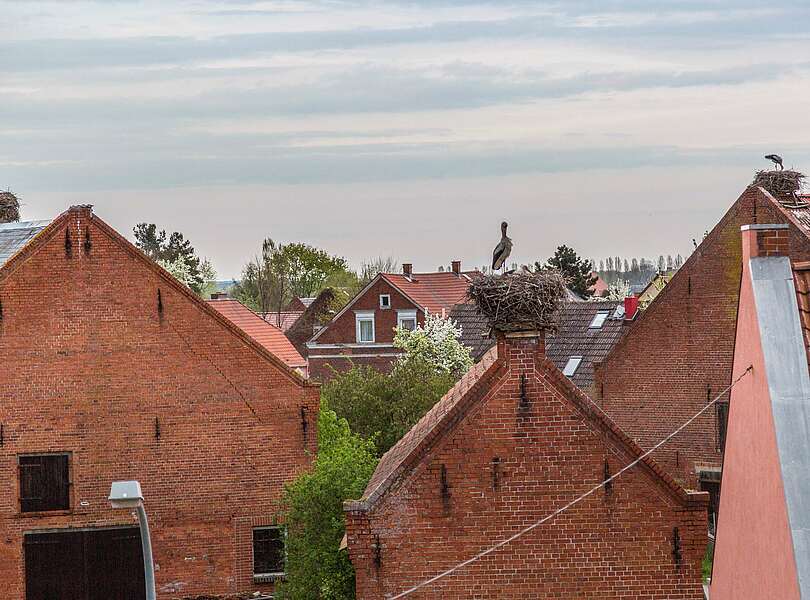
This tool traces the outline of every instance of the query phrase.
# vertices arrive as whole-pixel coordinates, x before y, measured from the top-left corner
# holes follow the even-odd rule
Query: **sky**
[[[51,219],[72,204],[94,204],[94,212],[127,236],[141,220],[185,233],[201,255],[211,259],[221,278],[238,277],[242,265],[259,251],[262,239],[306,242],[347,258],[353,266],[378,256],[391,256],[424,271],[460,258],[465,268],[485,265],[500,236],[499,223],[507,219],[518,264],[546,258],[563,242],[586,257],[688,255],[694,239],[712,227],[766,162],[763,154],[781,153],[787,166],[810,171],[810,3],[805,0],[741,1],[645,0],[484,1],[464,0],[96,1],[0,2],[0,188],[13,190],[22,200],[23,219]]]

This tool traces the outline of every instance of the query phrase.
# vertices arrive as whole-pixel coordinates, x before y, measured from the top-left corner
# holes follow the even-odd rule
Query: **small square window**
[[[381,294],[379,297],[379,304],[381,309],[388,309],[391,307],[391,303],[390,296],[389,294]]]
[[[563,374],[568,377],[573,376],[576,372],[582,360],[582,356],[571,356],[567,362],[563,370]]]
[[[20,507],[22,513],[70,510],[69,454],[50,454],[48,455],[24,455],[18,457],[20,485]]]
[[[401,329],[406,329],[412,331],[416,328],[417,324],[416,311],[414,310],[408,310],[402,311],[398,311],[398,322],[397,326]]]
[[[591,323],[590,322],[589,328],[602,328],[605,322],[609,315],[609,311],[599,311],[594,317]]]
[[[285,544],[286,532],[284,527],[278,526],[260,527],[253,529],[253,568],[254,580],[263,581],[272,581],[284,575],[285,571]]]
[[[375,336],[374,313],[371,312],[356,313],[356,339],[358,343],[373,343],[375,340]]]

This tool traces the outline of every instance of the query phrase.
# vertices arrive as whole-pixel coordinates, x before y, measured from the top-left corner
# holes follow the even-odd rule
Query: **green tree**
[[[469,370],[473,363],[469,349],[461,343],[461,329],[457,327],[454,321],[437,314],[426,316],[424,324],[418,326],[412,330],[404,328],[397,328],[393,342],[394,346],[405,351],[405,355],[397,361],[399,367],[403,362],[414,361],[422,361],[434,366],[437,371],[458,376]]]
[[[346,418],[352,430],[367,439],[373,439],[381,455],[391,448],[455,383],[456,377],[450,373],[438,371],[435,365],[423,360],[399,361],[389,375],[367,366],[356,366],[344,373],[338,374],[322,387],[322,398],[341,417]]]
[[[560,245],[553,256],[544,265],[536,261],[536,268],[554,268],[560,271],[565,279],[568,286],[571,290],[583,297],[590,297],[593,292],[590,288],[597,282],[596,276],[591,276],[593,266],[590,261],[580,258],[574,250],[566,245]]]
[[[241,280],[232,292],[234,296],[255,310],[262,312],[280,311],[293,297],[313,297],[325,288],[338,282],[347,281],[353,286],[356,277],[349,269],[346,259],[331,255],[324,251],[302,243],[278,244],[268,237],[263,241],[261,254],[249,262],[243,269]]]
[[[346,552],[338,550],[345,531],[343,504],[344,500],[360,498],[377,464],[374,443],[352,433],[346,420],[340,418],[322,401],[318,424],[319,428],[318,437],[319,451],[311,471],[300,476],[285,488],[283,503],[288,531],[287,544],[287,580],[280,584],[277,597],[290,600],[349,600],[354,598],[354,571]]]
[[[181,232],[172,232],[169,236],[165,230],[157,230],[156,224],[138,223],[134,229],[135,245],[139,248],[148,256],[169,270],[173,274],[177,273],[183,275],[181,280],[199,295],[204,295],[209,290],[213,281],[216,277],[216,273],[208,260],[199,258],[189,240],[185,239]]]

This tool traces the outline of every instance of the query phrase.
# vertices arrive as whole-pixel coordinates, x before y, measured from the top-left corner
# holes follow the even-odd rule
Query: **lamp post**
[[[141,489],[138,481],[119,481],[112,483],[109,499],[113,508],[136,510],[139,523],[143,554],[146,594],[146,600],[156,600],[156,593],[151,541],[146,512],[144,507]]]

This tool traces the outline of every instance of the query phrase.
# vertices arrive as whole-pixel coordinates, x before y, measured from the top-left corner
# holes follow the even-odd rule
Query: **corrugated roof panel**
[[[0,267],[27,244],[32,239],[51,222],[47,220],[40,220],[38,221],[31,221],[8,223],[0,224]]]

